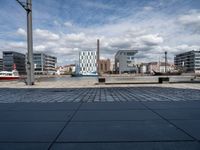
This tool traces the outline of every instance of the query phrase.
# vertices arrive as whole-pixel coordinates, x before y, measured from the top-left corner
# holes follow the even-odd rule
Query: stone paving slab
[[[192,120],[199,119],[200,117],[200,109],[196,109],[198,108],[194,109],[172,109],[174,110],[170,109],[160,110],[156,110],[157,114],[158,113],[167,119],[176,119],[189,120],[187,119]]]
[[[159,116],[149,110],[109,110],[110,111],[106,110],[102,111],[78,111],[75,116],[74,116],[72,121],[109,121],[116,120],[120,121],[127,120],[156,120],[162,119]]]
[[[51,150],[105,150],[103,149],[108,150],[199,150],[200,148],[200,144],[197,142],[136,142],[132,143],[57,143],[54,145],[53,146]]]
[[[184,130],[192,136],[194,137],[200,141],[200,119],[198,120],[171,120],[173,123],[179,127]]]
[[[44,111],[39,110],[41,111],[1,111],[0,116],[0,122],[7,121],[56,121],[64,121],[68,120],[71,116],[73,112],[74,111],[61,111],[57,110],[51,111],[42,110]]]
[[[7,142],[25,142],[23,143],[29,142],[33,142],[37,143],[44,142],[52,142],[52,141],[55,137],[57,133],[64,125],[64,123],[58,122],[0,122],[0,143]]]
[[[93,102],[91,103],[83,103],[83,104],[80,109],[81,110],[104,110],[102,111],[109,110],[127,110],[131,109],[129,110],[136,109],[146,109],[145,105],[144,107],[140,102],[117,102],[119,103],[108,102],[104,103],[106,102],[101,103],[97,102]]]
[[[109,142],[116,141],[114,142],[131,141],[160,141],[189,140],[193,140],[189,136],[182,132],[176,129],[176,128],[165,121],[161,120],[157,120],[153,121],[119,121],[85,122],[71,122],[68,126],[62,133],[58,139],[57,142],[95,142]]]
[[[12,106],[9,110],[19,110],[24,111],[22,110],[27,111],[54,111],[52,110],[57,111],[55,110],[60,111],[72,111],[77,109],[79,105],[79,103],[68,103],[60,102],[44,103],[38,103],[40,102],[32,103],[27,103],[19,102],[17,103],[13,103],[9,104]],[[0,106],[2,105],[6,105],[4,104],[0,104]],[[8,108],[9,106],[9,105],[7,106]]]
[[[195,101],[189,100],[191,101],[172,101],[158,102],[154,101],[148,102],[141,102],[144,104],[148,107],[152,109],[176,109],[174,110],[179,109],[200,109],[200,99],[199,101]]]
[[[0,143],[0,150],[47,150],[50,144],[51,143]]]

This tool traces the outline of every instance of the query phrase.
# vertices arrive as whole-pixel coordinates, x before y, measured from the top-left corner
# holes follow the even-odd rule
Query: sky
[[[109,58],[113,61],[115,53],[119,50],[128,49],[138,50],[136,57],[137,62],[164,61],[164,52],[168,51],[168,61],[173,63],[173,59],[176,54],[192,50],[200,50],[200,0],[41,0],[32,0],[33,12],[33,51],[39,51],[56,56],[58,60],[58,65],[64,65],[74,63],[78,60],[79,51],[84,50],[96,50],[96,40],[100,39],[101,58],[104,59]],[[0,59],[2,56],[2,51],[7,51],[11,50],[23,53],[27,53],[26,32],[26,11],[14,0],[0,0]]]

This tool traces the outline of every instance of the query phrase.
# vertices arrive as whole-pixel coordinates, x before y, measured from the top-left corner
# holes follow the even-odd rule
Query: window
[[[135,55],[135,52],[127,52],[127,54],[128,56]]]

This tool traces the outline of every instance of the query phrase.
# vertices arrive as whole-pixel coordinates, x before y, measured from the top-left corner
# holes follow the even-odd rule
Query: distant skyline
[[[172,61],[175,54],[195,49],[196,50],[200,49],[200,0],[108,0],[36,0],[32,0],[33,6],[33,25],[34,51],[40,51],[55,55],[58,59],[58,65],[73,63],[78,59],[78,52],[81,50],[96,50],[96,40],[100,38],[101,44],[101,57],[113,59],[116,52],[121,49],[134,49],[138,50],[138,58],[139,62],[158,61],[159,59],[164,61],[164,51],[168,51],[169,61]],[[0,59],[2,56],[2,51],[10,50],[19,52],[26,53],[26,13],[15,0],[0,0]]]

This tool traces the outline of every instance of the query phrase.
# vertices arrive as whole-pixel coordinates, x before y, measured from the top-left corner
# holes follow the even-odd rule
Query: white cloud
[[[8,45],[9,48],[10,46],[11,50],[20,49],[26,49],[26,45],[27,47],[26,42],[9,42]]]
[[[78,34],[73,33],[71,34],[66,34],[64,37],[64,38],[66,41],[77,42],[82,42],[87,39],[86,38],[86,37],[84,33],[76,33]]]
[[[60,38],[60,36],[59,35],[49,31],[47,30],[38,29],[34,30],[34,33],[35,39],[44,40],[54,40],[52,41],[56,40],[59,40]]]
[[[200,11],[194,10],[189,11],[187,14],[184,15],[181,15],[178,19],[179,23],[185,26],[189,29],[195,33],[198,33],[199,35],[200,29]]]
[[[158,45],[162,43],[163,43],[164,39],[163,41],[163,38],[157,35],[149,34],[150,35],[145,35],[138,38],[143,44],[151,46],[154,45]]]
[[[109,5],[102,3],[94,1],[84,1],[83,5],[84,5],[88,7],[99,9],[109,9],[107,10],[113,9],[113,7]]]
[[[67,27],[72,27],[73,26],[72,22],[66,22],[63,24]]]
[[[196,24],[200,25],[200,13],[196,12],[194,12],[184,15],[180,16],[179,19],[180,22],[185,25],[198,25]]]
[[[23,36],[27,36],[27,34],[25,30],[21,28],[18,28],[17,32],[15,32],[19,35]]]
[[[36,51],[45,51],[46,50],[46,46],[44,45],[36,45],[36,47],[35,45],[33,49]]]
[[[154,8],[150,6],[146,6],[142,9],[145,11],[152,11]]]

